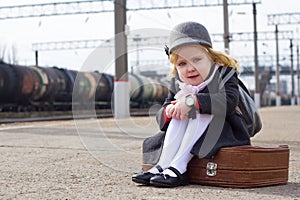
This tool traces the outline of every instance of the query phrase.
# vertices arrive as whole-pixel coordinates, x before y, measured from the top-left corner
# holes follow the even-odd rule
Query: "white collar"
[[[179,84],[179,86],[180,90],[177,93],[174,98],[177,99],[187,96],[187,95],[196,94],[203,89],[211,82],[213,78],[215,73],[219,67],[217,64],[216,64],[213,72],[207,80],[203,82],[196,86],[191,85],[180,81],[178,80],[175,82]]]

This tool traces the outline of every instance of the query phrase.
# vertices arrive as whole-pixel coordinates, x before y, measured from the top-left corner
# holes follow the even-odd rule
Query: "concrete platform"
[[[250,189],[235,189],[192,185],[171,189],[156,188],[148,186],[138,186],[131,181],[131,175],[141,170],[141,144],[144,138],[156,133],[158,129],[154,117],[135,117],[119,120],[110,118],[100,119],[86,119],[7,124],[0,125],[0,199],[243,199],[247,200],[278,199],[300,199],[300,106],[261,108],[261,113],[263,121],[263,129],[252,141],[253,145],[266,146],[277,146],[281,144],[287,144],[290,148],[290,160],[289,181],[287,185],[275,186]]]

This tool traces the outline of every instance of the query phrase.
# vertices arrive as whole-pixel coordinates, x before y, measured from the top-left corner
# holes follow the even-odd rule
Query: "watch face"
[[[189,106],[193,106],[194,105],[194,101],[193,97],[189,96],[191,97],[187,97],[186,100],[186,104]]]

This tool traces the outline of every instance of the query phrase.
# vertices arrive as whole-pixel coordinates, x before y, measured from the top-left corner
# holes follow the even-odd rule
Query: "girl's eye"
[[[187,64],[184,62],[180,62],[179,61],[178,66],[185,66]]]
[[[200,61],[202,59],[198,58],[194,58],[193,61],[193,63],[196,63]]]

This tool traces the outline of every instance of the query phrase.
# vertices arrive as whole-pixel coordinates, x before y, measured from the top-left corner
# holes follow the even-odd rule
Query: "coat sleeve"
[[[208,92],[199,93],[196,95],[200,106],[200,108],[199,112],[203,114],[223,115],[225,109],[226,114],[229,114],[235,111],[235,109],[238,104],[239,99],[238,82],[237,73],[233,73],[235,74],[224,84],[224,87],[220,88],[219,87],[220,83],[220,79],[216,77],[212,84],[207,87]],[[223,76],[224,78],[230,69],[227,69],[225,74]]]

